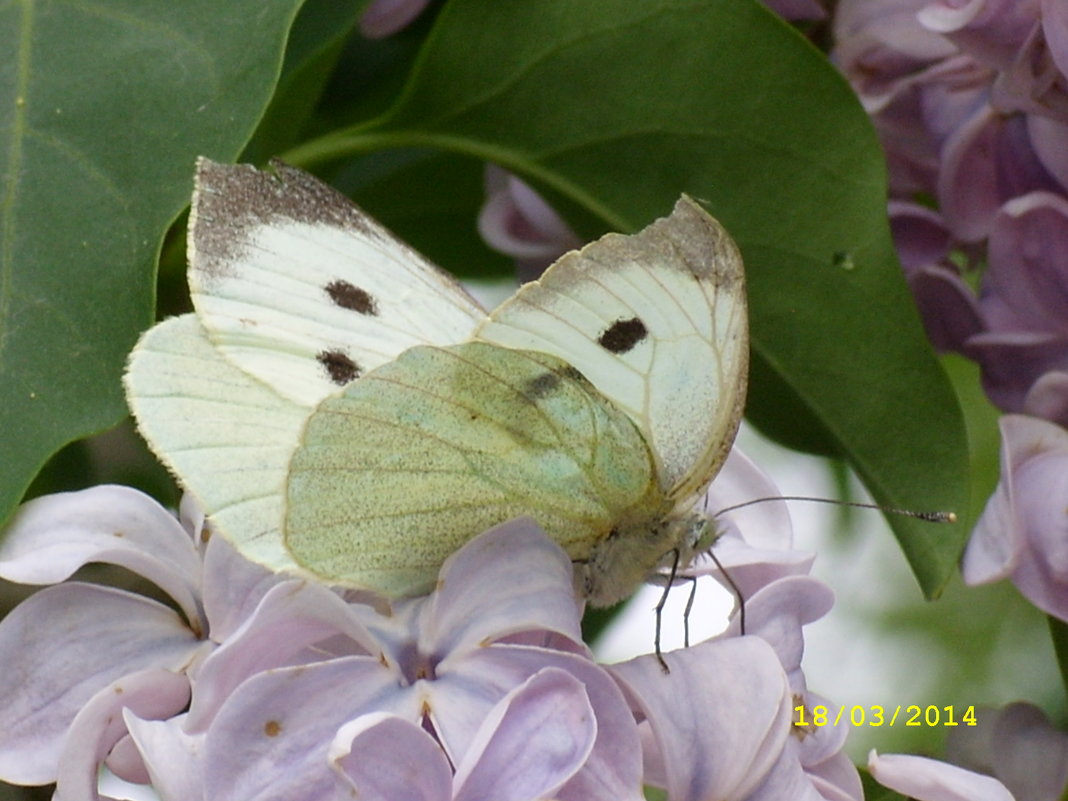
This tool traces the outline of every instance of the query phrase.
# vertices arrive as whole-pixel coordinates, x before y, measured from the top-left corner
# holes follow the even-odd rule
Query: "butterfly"
[[[277,162],[267,171],[199,159],[188,234],[189,281],[195,312],[163,321],[144,334],[130,357],[124,383],[130,407],[149,446],[205,508],[214,528],[250,559],[267,567],[397,597],[431,590],[442,560],[481,530],[521,515],[530,515],[570,554],[581,593],[600,606],[618,601],[669,559],[685,564],[712,538],[711,523],[692,509],[725,460],[742,415],[747,377],[748,339],[744,273],[739,252],[724,228],[691,199],[683,195],[671,214],[633,235],[610,234],[564,257],[488,315],[454,279],[401,242],[342,195],[306,173]]]

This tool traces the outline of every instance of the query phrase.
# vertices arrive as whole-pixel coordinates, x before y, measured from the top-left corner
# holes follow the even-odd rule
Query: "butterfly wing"
[[[744,407],[748,359],[748,339],[744,273],[739,252],[725,229],[690,198],[683,196],[671,214],[632,236],[610,234],[558,260],[538,281],[528,284],[491,314],[475,335],[478,340],[553,354],[573,365],[634,421],[653,452],[662,489],[680,510],[693,504],[717,472],[731,447]]]
[[[327,581],[401,596],[430,590],[443,559],[481,531],[519,515],[530,515],[576,559],[584,559],[621,519],[638,514],[654,519],[664,508],[651,456],[634,424],[567,364],[547,354],[506,349],[475,342],[445,348],[417,347],[370,373],[322,403],[310,419],[290,466],[285,541],[295,560]]]
[[[189,228],[189,282],[197,314],[166,321],[146,334],[131,356],[125,381],[129,404],[150,447],[203,506],[216,528],[252,560],[278,570],[296,569],[281,541],[286,475],[303,426],[316,404],[342,384],[418,343],[453,343],[467,338],[484,313],[456,282],[396,239],[337,192],[302,171],[276,164],[273,172],[261,172],[247,165],[227,166],[200,159]]]
[[[230,360],[292,401],[310,407],[346,383],[416,344],[451,344],[468,338],[485,313],[451,276],[435,267],[351,203],[348,198],[303,171],[276,162],[269,173],[246,165],[226,166],[203,158],[198,161],[188,240],[190,288],[196,311],[213,344]]]
[[[284,486],[290,461],[309,411],[288,401],[220,356],[193,314],[167,319],[146,333],[132,353],[124,380],[129,403],[141,431],[156,454],[209,513],[214,527],[252,560],[276,570],[299,570],[282,545],[280,528],[283,515]]]
[[[130,405],[151,447],[204,506],[216,527],[250,558],[277,570],[302,572],[399,595],[428,587],[444,557],[480,530],[519,514],[532,514],[578,560],[622,530],[640,531],[708,483],[730,445],[743,402],[747,348],[741,262],[723,229],[686,198],[672,215],[633,237],[610,236],[560,260],[540,282],[526,287],[478,330],[479,341],[446,348],[409,348],[420,343],[447,344],[468,338],[483,318],[477,305],[454,283],[333,191],[302,172],[276,164],[274,174],[200,161],[190,229],[190,285],[198,314],[164,322],[146,334],[131,357],[126,383]],[[370,370],[364,380],[338,388]],[[662,547],[648,546],[654,560]]]

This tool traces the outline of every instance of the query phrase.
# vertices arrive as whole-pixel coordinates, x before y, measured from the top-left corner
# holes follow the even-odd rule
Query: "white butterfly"
[[[216,528],[250,558],[271,567],[400,596],[427,590],[448,553],[489,525],[526,513],[536,518],[578,563],[581,589],[595,604],[618,601],[671,553],[686,562],[706,537],[707,524],[689,511],[719,469],[733,441],[744,403],[748,349],[743,270],[737,250],[723,228],[687,197],[672,212],[632,237],[612,234],[561,258],[539,281],[526,285],[488,317],[452,278],[424,260],[337,193],[301,171],[276,163],[273,173],[200,161],[190,220],[190,282],[196,313],[165,321],[146,333],[131,356],[125,383],[130,405],[149,444],[209,513]]]

